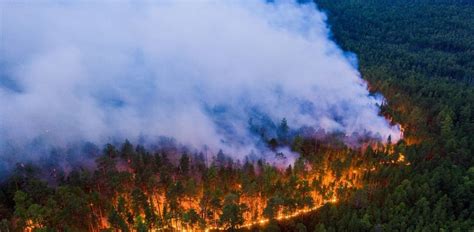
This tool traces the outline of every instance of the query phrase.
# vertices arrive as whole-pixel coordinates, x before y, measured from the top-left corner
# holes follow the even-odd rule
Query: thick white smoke
[[[22,145],[39,139],[55,145],[63,145],[80,141],[101,143],[128,138],[132,140],[162,136],[174,137],[179,142],[199,148],[205,146],[215,149],[241,150],[245,156],[251,147],[247,123],[253,114],[265,115],[276,122],[286,117],[291,128],[310,126],[328,131],[339,131],[349,135],[353,133],[369,133],[385,140],[390,134],[393,140],[399,139],[399,131],[380,116],[376,98],[369,95],[366,85],[357,70],[337,45],[329,39],[325,15],[317,10],[314,4],[301,5],[288,1],[266,2],[262,0],[222,1],[80,1],[7,1],[0,2],[0,79],[0,143]]]

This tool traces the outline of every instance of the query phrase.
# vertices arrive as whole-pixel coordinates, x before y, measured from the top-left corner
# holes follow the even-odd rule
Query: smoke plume
[[[249,131],[249,121],[261,122],[267,119],[277,123],[285,117],[291,128],[311,127],[329,132],[339,132],[349,136],[357,132],[385,141],[390,134],[393,142],[400,138],[398,128],[389,124],[379,113],[380,99],[370,94],[353,61],[353,57],[343,52],[330,38],[325,15],[312,4],[300,4],[290,1],[267,2],[262,0],[224,1],[7,1],[0,2],[0,147],[0,151],[6,147],[24,147],[37,143],[65,146],[82,141],[89,141],[99,144],[126,139],[151,142],[160,136],[171,137],[183,145],[198,148],[222,149],[238,158],[249,154],[255,147],[254,137]]]

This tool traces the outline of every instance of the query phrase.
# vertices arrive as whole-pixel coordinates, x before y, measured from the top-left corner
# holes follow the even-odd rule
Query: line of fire
[[[185,151],[172,147],[162,148],[152,151],[141,146],[134,146],[128,141],[116,146],[109,144],[100,152],[93,168],[74,169],[67,171],[54,168],[49,174],[55,181],[54,193],[43,198],[18,191],[15,196],[17,211],[26,213],[17,216],[16,223],[30,231],[47,226],[52,221],[43,215],[58,215],[57,210],[67,208],[71,214],[68,220],[76,220],[90,231],[190,231],[217,231],[233,229],[245,230],[265,225],[273,221],[280,221],[300,216],[316,210],[325,204],[335,204],[346,199],[364,185],[379,187],[387,183],[373,182],[374,177],[383,168],[410,164],[405,160],[404,151],[406,145],[403,140],[395,143],[366,140],[364,144],[356,147],[348,146],[335,137],[320,139],[296,136],[284,142],[280,140],[273,141],[277,147],[284,143],[300,156],[287,166],[277,165],[271,160],[246,158],[242,160],[235,160],[221,151],[211,157],[205,152],[195,152]],[[44,213],[36,214],[30,212],[32,207]],[[28,170],[23,163],[18,169]],[[70,199],[57,199],[66,196]]]

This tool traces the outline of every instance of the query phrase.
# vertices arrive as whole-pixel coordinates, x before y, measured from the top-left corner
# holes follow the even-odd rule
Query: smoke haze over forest
[[[354,133],[365,134],[385,140],[390,134],[394,142],[399,139],[400,131],[379,114],[381,98],[370,94],[357,69],[354,56],[343,52],[331,39],[325,15],[312,4],[297,4],[287,0],[268,3],[261,1],[116,1],[40,1],[30,4],[2,0],[0,22],[0,151],[39,142],[56,146],[65,146],[83,141],[89,141],[99,144],[127,139],[135,142],[142,140],[150,142],[160,136],[174,137],[179,143],[200,149],[205,146],[215,150],[222,149],[232,154],[247,155],[256,145],[248,129],[250,119],[262,124],[266,119],[278,123],[285,117],[291,128],[312,127],[330,132],[339,131],[349,136]]]

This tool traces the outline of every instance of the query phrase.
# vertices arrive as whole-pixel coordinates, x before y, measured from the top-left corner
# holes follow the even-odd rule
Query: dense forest
[[[300,155],[292,165],[273,165],[286,157],[282,153],[267,159],[250,155],[241,161],[231,160],[229,155],[221,152],[211,156],[205,151],[196,151],[181,147],[172,140],[165,140],[162,147],[150,148],[128,142],[110,144],[100,147],[93,144],[51,152],[50,159],[31,163],[18,163],[12,175],[0,185],[0,231],[128,231],[177,230],[308,231],[469,231],[474,229],[474,109],[474,3],[461,0],[316,0],[318,6],[327,13],[334,39],[347,51],[355,52],[359,59],[359,69],[373,92],[381,92],[388,100],[381,106],[384,115],[403,127],[404,139],[392,145],[369,140],[359,141],[362,146],[346,146],[342,135],[334,134],[310,138],[283,120],[275,125],[275,138],[265,133],[267,128],[249,123],[249,127],[263,142],[267,148],[274,151],[287,146]],[[85,153],[91,162],[73,166],[64,163],[77,163],[72,154]]]
[[[408,1],[402,0],[316,0],[318,6],[327,13],[334,39],[346,50],[357,54],[362,75],[369,82],[371,90],[383,93],[388,102],[383,108],[385,113],[403,125],[406,145],[406,158],[412,165],[401,168],[386,167],[371,179],[374,183],[385,184],[383,188],[375,188],[370,184],[354,192],[350,200],[336,205],[327,205],[317,212],[280,226],[282,230],[319,231],[469,231],[474,229],[474,122],[473,114],[474,90],[474,5],[472,1],[452,0],[433,1],[429,0]]]
[[[316,209],[326,203],[335,203],[346,198],[350,192],[358,188],[383,166],[396,167],[409,165],[404,159],[402,146],[395,147],[378,144],[352,149],[340,143],[334,144],[337,138],[319,140],[296,137],[292,141],[292,149],[302,154],[293,165],[279,166],[270,161],[248,157],[243,162],[235,161],[221,152],[209,159],[205,153],[190,153],[174,145],[151,152],[141,146],[134,146],[127,141],[118,148],[108,143],[102,151],[95,147],[89,147],[89,152],[97,153],[96,167],[92,170],[83,167],[74,169],[66,175],[60,163],[51,162],[40,164],[18,164],[14,174],[2,189],[8,200],[2,202],[9,207],[3,209],[2,215],[12,217],[11,224],[3,220],[3,231],[12,226],[15,230],[38,231],[99,231],[104,230],[117,231],[147,231],[155,229],[182,230],[206,230],[249,229],[256,225],[263,225],[280,220],[293,218]],[[281,139],[272,138],[278,147],[284,143]]]

